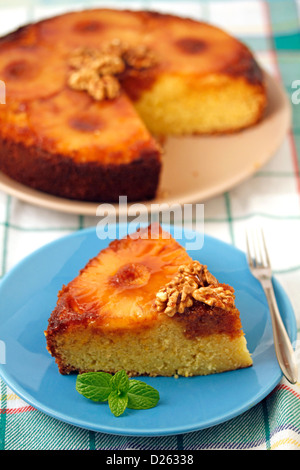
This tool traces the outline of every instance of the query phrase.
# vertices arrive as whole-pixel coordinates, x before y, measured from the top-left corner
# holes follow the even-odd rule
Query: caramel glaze
[[[145,91],[150,90],[155,83],[160,74],[160,67],[155,66],[150,69],[141,70],[137,71],[129,67],[127,67],[123,73],[119,75],[119,80],[130,99],[137,102],[140,97]]]
[[[238,309],[234,308],[230,311],[217,307],[212,307],[202,302],[195,301],[193,306],[185,309],[184,313],[178,313],[168,320],[175,321],[184,324],[184,333],[186,337],[190,339],[208,336],[214,334],[226,334],[234,337],[240,335],[242,327]],[[49,321],[49,326],[47,332],[48,341],[52,333],[62,332],[77,325],[86,327],[92,322],[98,323],[94,328],[95,333],[104,334],[105,330],[101,328],[101,313],[95,310],[89,308],[87,312],[78,314],[78,305],[75,298],[67,294],[69,289],[65,286],[62,290],[62,296]],[[141,331],[154,325],[150,323],[145,324],[139,323],[133,331]],[[116,329],[113,334],[126,334],[128,330]],[[161,313],[156,318],[160,315],[165,315]]]
[[[147,267],[147,263],[129,263],[122,266],[109,280],[109,284],[118,290],[122,289],[131,289],[142,286],[147,284],[151,274],[151,270]]]
[[[255,59],[251,55],[247,49],[242,49],[240,52],[239,58],[236,64],[225,67],[222,71],[227,75],[233,77],[244,77],[249,84],[262,86],[261,85],[263,82],[263,74],[261,69]]]
[[[232,337],[240,336],[242,327],[240,319],[239,311],[235,308],[229,311],[225,311],[218,307],[212,307],[202,302],[196,301],[192,307],[185,309],[184,313],[175,315],[173,320],[184,324],[184,331],[186,336],[190,339],[216,334],[226,334]]]

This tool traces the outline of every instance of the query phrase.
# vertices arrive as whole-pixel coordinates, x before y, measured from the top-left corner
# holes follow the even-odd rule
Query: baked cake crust
[[[82,92],[67,89],[50,96],[23,104],[11,103],[12,111],[6,107],[0,109],[3,117],[0,142],[0,170],[15,180],[32,188],[65,198],[98,202],[110,200],[117,201],[120,195],[127,195],[128,200],[149,199],[154,197],[158,183],[161,165],[161,150],[145,128],[126,96],[122,94],[111,103],[96,103]],[[68,130],[64,132],[65,122],[69,123]],[[119,134],[120,138],[113,138]]]
[[[6,82],[7,104],[0,108],[0,170],[12,178],[33,188],[66,198],[91,201],[115,201],[119,195],[127,195],[129,200],[153,199],[158,184],[161,165],[161,148],[151,135],[220,133],[236,131],[253,125],[261,119],[266,103],[266,96],[262,72],[248,48],[218,28],[190,19],[144,11],[122,11],[105,9],[68,13],[25,26],[0,39],[0,78]],[[108,43],[116,39],[135,47],[141,45],[148,48],[155,60],[150,67],[127,65],[117,77],[121,87],[121,94],[113,99],[106,99],[100,102],[94,101],[85,92],[70,89],[68,82],[70,71],[69,56],[79,47],[99,47],[99,43]]]
[[[43,191],[56,196],[70,199],[99,202],[108,200],[118,203],[120,195],[127,195],[128,201],[152,199],[155,195],[159,179],[161,164],[157,150],[149,148],[141,150],[138,157],[131,162],[117,165],[111,164],[102,165],[96,162],[87,162],[77,163],[61,154],[52,154],[38,147],[27,146],[20,142],[14,142],[9,139],[0,140],[0,169],[11,178],[34,189]]]
[[[57,304],[49,319],[46,335],[48,351],[56,360],[60,373],[82,372],[102,370],[112,373],[124,368],[130,375],[202,375],[250,366],[252,361],[247,349],[238,309],[234,306],[234,291],[232,287],[220,283],[211,275],[200,281],[202,288],[212,287],[225,294],[229,300],[224,304],[219,300],[224,297],[211,295],[202,301],[194,300],[190,306],[170,316],[156,306],[156,295],[161,288],[174,280],[180,267],[193,263],[186,251],[168,234],[155,224],[134,234],[113,242],[81,270],[78,276],[59,292]]]

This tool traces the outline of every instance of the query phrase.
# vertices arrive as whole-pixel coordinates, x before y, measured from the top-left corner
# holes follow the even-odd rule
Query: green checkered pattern
[[[208,429],[177,436],[155,437],[136,437],[116,436],[93,432],[63,423],[38,411],[20,399],[0,379],[0,450],[81,449],[120,450],[146,449],[155,450],[206,449],[258,449],[263,450],[300,449],[300,384],[291,385],[283,379],[277,387],[260,403],[238,417]],[[297,319],[300,325],[300,252],[299,248],[300,232],[300,104],[292,104],[293,118],[292,127],[285,140],[270,162],[253,176],[233,189],[210,200],[205,203],[205,232],[245,250],[244,239],[245,228],[250,225],[260,225],[264,227],[276,276],[292,301]],[[270,72],[281,82],[290,98],[295,90],[292,86],[295,80],[300,80],[300,0],[265,1],[261,0],[212,0],[162,1],[138,0],[109,2],[89,1],[27,0],[0,0],[0,34],[4,34],[20,25],[75,8],[105,6],[151,9],[185,15],[211,22],[226,29],[249,45],[264,68]],[[85,227],[97,225],[98,220],[94,217],[63,214],[30,205],[0,192],[0,275],[2,276],[24,257],[39,247],[57,238]],[[298,347],[296,357],[300,358]]]

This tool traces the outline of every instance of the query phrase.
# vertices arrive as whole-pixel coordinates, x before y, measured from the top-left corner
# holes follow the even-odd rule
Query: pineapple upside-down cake
[[[78,276],[61,289],[58,295],[57,304],[49,319],[46,333],[47,349],[55,359],[61,374],[76,372],[104,371],[114,373],[122,369],[132,376],[138,375],[163,376],[181,375],[186,376],[210,374],[248,367],[252,365],[241,323],[239,312],[235,305],[234,289],[228,285],[218,282],[205,266],[191,258],[183,247],[157,224],[152,225],[122,239],[113,241],[83,268]]]
[[[190,19],[152,12],[96,9],[68,13],[25,26],[12,33],[0,38],[0,79],[6,84],[6,104],[0,106],[0,170],[10,177],[32,188],[61,197],[90,201],[118,201],[119,195],[126,195],[130,201],[154,198],[156,193],[162,162],[161,138],[170,135],[184,135],[234,132],[251,126],[261,120],[266,103],[266,94],[262,72],[249,49],[238,40],[216,27]]]

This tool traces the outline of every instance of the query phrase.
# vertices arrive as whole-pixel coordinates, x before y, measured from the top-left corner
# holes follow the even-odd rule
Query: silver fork
[[[272,323],[275,351],[279,365],[284,375],[289,382],[293,384],[297,383],[298,369],[293,348],[287,333],[280,314],[273,288],[272,279],[272,271],[263,231],[261,230],[260,236],[257,232],[255,237],[251,236],[251,244],[250,237],[246,232],[247,257],[250,270],[254,277],[260,281],[265,293],[269,307]]]

